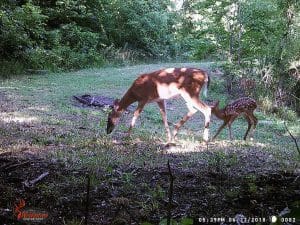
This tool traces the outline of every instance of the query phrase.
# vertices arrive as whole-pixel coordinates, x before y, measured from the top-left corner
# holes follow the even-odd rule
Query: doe
[[[237,117],[243,114],[246,119],[248,123],[248,128],[243,138],[245,141],[250,130],[252,125],[253,125],[253,132],[256,127],[258,120],[254,115],[253,113],[256,108],[257,108],[257,104],[255,100],[251,98],[247,97],[242,97],[229,104],[222,109],[219,109],[219,101],[216,102],[212,107],[212,113],[218,118],[224,121],[222,125],[219,128],[217,132],[214,136],[212,140],[214,140],[225,126],[228,125],[229,131],[229,137],[232,141],[231,125]]]
[[[168,68],[141,75],[135,80],[131,86],[120,100],[115,100],[112,112],[108,115],[107,126],[106,130],[107,134],[111,133],[115,127],[121,115],[126,109],[130,105],[135,102],[139,102],[134,114],[128,132],[129,134],[145,105],[151,102],[156,102],[159,106],[165,128],[167,133],[168,143],[173,139],[168,125],[165,104],[165,100],[180,95],[185,101],[189,112],[175,125],[173,136],[175,137],[180,127],[198,110],[204,114],[205,120],[205,126],[203,138],[207,143],[208,139],[208,132],[211,114],[211,107],[199,100],[200,92],[203,86],[205,96],[210,81],[207,73],[201,69],[187,68]]]

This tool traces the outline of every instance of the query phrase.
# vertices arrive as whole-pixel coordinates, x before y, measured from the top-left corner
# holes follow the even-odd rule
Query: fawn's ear
[[[219,106],[219,100],[217,100],[217,101],[213,103],[212,108],[215,108]]]

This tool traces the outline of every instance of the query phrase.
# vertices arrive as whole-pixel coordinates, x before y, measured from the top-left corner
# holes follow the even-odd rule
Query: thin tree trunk
[[[229,47],[229,61],[232,62],[233,60],[232,61],[234,54],[234,35],[233,26],[231,23],[229,27],[230,32],[230,36]]]
[[[238,1],[237,6],[238,7],[237,12],[238,28],[239,29],[238,34],[238,51],[237,55],[238,59],[238,65],[242,64],[241,63],[241,43],[242,31],[241,16],[241,8],[240,1]]]
[[[285,6],[284,13],[286,17],[286,23],[284,32],[282,35],[279,47],[275,64],[276,72],[278,76],[278,83],[275,92],[276,92],[274,101],[280,104],[278,106],[283,105],[283,101],[281,101],[281,98],[284,91],[284,84],[286,77],[285,78],[286,72],[284,71],[285,65],[284,67],[283,55],[285,47],[288,43],[291,26],[293,22],[292,3],[290,0],[287,0]],[[279,97],[278,101],[277,101],[276,97]]]

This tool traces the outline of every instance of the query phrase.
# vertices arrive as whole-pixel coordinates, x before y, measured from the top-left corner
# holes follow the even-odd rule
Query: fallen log
[[[50,172],[46,172],[42,174],[38,177],[37,178],[30,181],[25,181],[24,183],[25,187],[32,187],[37,183],[50,174],[48,173]]]
[[[100,108],[105,107],[113,108],[114,103],[114,99],[110,97],[102,96],[93,96],[89,94],[84,94],[86,95],[76,96],[74,94],[73,98],[82,104],[91,107],[91,106],[102,107]],[[128,107],[126,111],[130,111],[129,112],[134,110],[134,105],[133,107],[132,105]]]

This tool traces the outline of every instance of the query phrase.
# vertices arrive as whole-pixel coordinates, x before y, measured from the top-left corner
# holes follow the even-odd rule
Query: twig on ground
[[[88,223],[89,209],[89,202],[90,196],[89,198],[90,192],[90,177],[88,173],[87,176],[87,182],[86,191],[87,191],[86,195],[86,199],[85,212],[85,225],[89,224]]]
[[[171,223],[171,213],[172,209],[173,195],[173,187],[174,177],[172,173],[169,161],[169,159],[167,164],[168,168],[170,180],[170,183],[168,197],[169,198],[168,205],[168,210],[167,221],[167,225],[170,225]]]
[[[300,157],[300,150],[296,139],[291,133],[288,129],[287,124],[286,126],[286,122],[284,122],[284,124],[285,128],[290,136],[293,140],[297,149],[297,150],[299,154]]]

